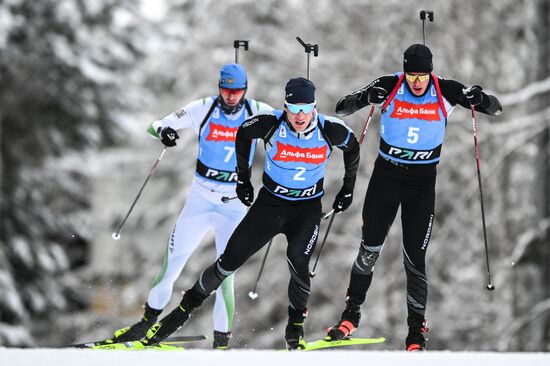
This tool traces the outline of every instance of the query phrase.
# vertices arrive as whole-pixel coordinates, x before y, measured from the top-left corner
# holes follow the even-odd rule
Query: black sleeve
[[[376,79],[366,86],[363,87],[340,99],[336,106],[336,114],[343,116],[349,115],[369,104],[367,99],[368,91],[374,86],[383,88],[389,93],[393,90],[398,81],[398,77],[394,75],[386,75]]]
[[[245,120],[239,128],[237,132],[235,144],[237,167],[237,172],[239,175],[246,174],[249,178],[249,169],[248,165],[252,143],[252,140],[260,138],[263,139],[278,125],[278,119],[274,114],[269,113],[267,114],[259,114],[252,116]]]
[[[465,96],[463,91],[467,87],[458,81],[439,78],[438,77],[442,95],[450,104],[454,106],[458,104],[465,108],[470,109],[470,105]],[[476,106],[476,111],[490,115],[499,115],[502,111],[502,106],[495,96],[486,94],[482,90],[482,103]]]
[[[332,146],[336,146],[343,151],[344,164],[345,168],[344,185],[347,185],[352,191],[354,187],[359,163],[360,152],[359,144],[352,130],[346,126],[344,122],[336,118],[327,116],[325,119],[324,131]]]

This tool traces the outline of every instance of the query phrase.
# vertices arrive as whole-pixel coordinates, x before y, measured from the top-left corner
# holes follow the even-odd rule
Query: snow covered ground
[[[344,364],[382,366],[413,365],[432,366],[462,366],[466,365],[475,366],[479,365],[488,366],[506,366],[511,365],[546,366],[550,365],[550,353],[487,353],[465,352],[427,352],[414,354],[395,351],[343,351],[291,352],[236,350],[226,351],[190,350],[183,352],[138,351],[100,351],[78,350],[38,349],[18,349],[0,348],[0,365],[19,366],[54,365],[58,366],[119,365],[130,365],[134,366],[158,364],[163,365],[216,365],[233,366],[254,365],[269,366],[312,365],[316,366]]]

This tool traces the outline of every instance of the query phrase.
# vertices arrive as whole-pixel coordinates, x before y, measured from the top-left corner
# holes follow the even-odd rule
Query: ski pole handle
[[[228,202],[237,198],[239,197],[237,196],[230,197],[226,196],[223,196],[221,199],[222,202],[224,203],[228,203]]]
[[[125,217],[116,231],[112,233],[112,237],[115,241],[120,239],[120,232],[127,220],[135,205],[140,197],[143,190],[146,185],[153,174],[157,166],[161,160],[163,156],[166,151],[167,147],[165,146],[158,157],[151,169],[148,175],[140,189],[136,197],[130,207]]]

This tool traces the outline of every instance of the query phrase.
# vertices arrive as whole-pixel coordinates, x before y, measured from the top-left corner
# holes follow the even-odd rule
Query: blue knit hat
[[[220,70],[219,87],[229,89],[243,89],[247,88],[247,77],[245,69],[239,64],[234,63],[230,63],[222,66]]]

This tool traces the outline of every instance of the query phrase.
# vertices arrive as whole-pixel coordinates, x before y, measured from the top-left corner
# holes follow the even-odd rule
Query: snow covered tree
[[[116,117],[129,102],[121,92],[121,73],[134,63],[139,52],[130,36],[132,30],[120,20],[133,9],[130,1],[8,0],[0,2],[0,81],[0,131],[1,163],[0,293],[0,345],[23,345],[33,343],[30,324],[38,318],[47,319],[59,313],[81,305],[82,300],[74,297],[69,283],[63,279],[64,272],[86,262],[87,246],[91,235],[79,214],[89,206],[86,171],[56,164],[57,158],[71,156],[75,151],[92,150],[111,144],[117,135]]]

